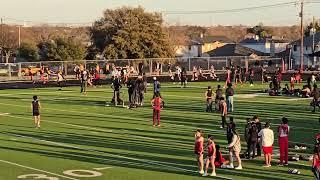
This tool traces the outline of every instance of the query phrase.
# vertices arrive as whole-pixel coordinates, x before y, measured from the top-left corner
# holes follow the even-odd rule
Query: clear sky
[[[14,19],[47,23],[84,23],[93,21],[101,16],[104,9],[125,6],[136,6],[141,5],[148,11],[207,11],[231,9],[267,5],[291,1],[293,0],[0,0],[0,17],[4,17],[7,23],[14,23]],[[167,25],[178,24],[182,25],[186,24],[195,25],[237,25],[241,24],[246,25],[253,25],[261,22],[267,25],[292,25],[300,23],[298,15],[299,10],[299,6],[290,5],[285,7],[253,10],[229,13],[213,14],[173,15],[165,14],[164,16]],[[307,4],[305,13],[306,21],[311,21],[312,17],[320,18],[320,3],[315,4]]]

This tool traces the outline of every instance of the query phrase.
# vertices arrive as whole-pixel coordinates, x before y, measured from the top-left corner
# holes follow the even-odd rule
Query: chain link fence
[[[75,66],[81,66],[86,69],[90,70],[98,67],[101,74],[107,74],[108,70],[111,71],[113,67],[119,70],[123,68],[130,69],[133,73],[131,74],[137,74],[139,65],[143,64],[143,71],[148,77],[157,73],[165,75],[169,70],[174,71],[176,66],[179,66],[189,72],[193,72],[193,68],[200,68],[204,70],[209,70],[213,66],[217,72],[224,71],[226,67],[230,66],[231,64],[236,67],[239,66],[247,69],[254,66],[265,66],[269,72],[273,71],[277,68],[282,66],[282,59],[280,58],[261,57],[257,58],[245,57],[201,57],[179,58],[170,58],[148,59],[123,59],[101,60],[86,60],[64,61],[50,61],[32,62],[10,63],[6,64],[0,63],[0,76],[1,80],[19,80],[28,79],[31,73],[34,77],[40,76],[41,72],[41,69],[49,69],[53,77],[57,72],[63,72],[67,77],[71,77],[75,76]]]

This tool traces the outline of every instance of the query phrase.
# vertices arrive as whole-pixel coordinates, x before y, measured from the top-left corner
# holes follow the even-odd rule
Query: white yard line
[[[35,141],[39,142],[39,141],[50,144],[59,145],[59,146],[72,148],[80,150],[87,152],[91,152],[103,154],[107,154],[111,156],[127,159],[132,160],[139,161],[144,163],[156,165],[171,168],[169,169],[174,169],[186,172],[191,172],[193,173],[197,171],[195,171],[188,169],[187,169],[176,167],[176,165],[180,165],[179,164],[173,163],[163,162],[146,160],[129,157],[125,156],[108,153],[99,151],[94,149],[78,147],[78,146],[71,145],[64,143],[60,143],[52,141],[44,140],[37,138],[26,136],[11,134],[11,136],[35,140]],[[225,179],[233,179],[231,178],[230,178],[222,176],[217,176],[217,177]],[[171,166],[167,164],[175,165],[175,166]]]
[[[0,162],[16,166],[32,170],[48,174],[53,175],[55,176],[64,178],[74,180],[80,180],[78,179],[77,179],[65,176],[58,174],[43,170],[31,167],[24,165],[23,165],[16,163],[4,160],[0,160]]]

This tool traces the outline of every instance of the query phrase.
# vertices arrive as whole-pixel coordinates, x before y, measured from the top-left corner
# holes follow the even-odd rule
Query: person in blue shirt
[[[160,83],[157,79],[156,77],[153,78],[154,82],[153,84],[154,88],[154,92],[153,99],[157,93],[159,96],[160,97],[161,97],[160,92],[161,87]]]

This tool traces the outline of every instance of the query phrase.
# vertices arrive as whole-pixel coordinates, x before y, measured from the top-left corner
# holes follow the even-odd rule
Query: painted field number
[[[81,170],[69,170],[63,171],[63,174],[74,177],[85,178],[89,178],[98,177],[104,175],[100,172],[91,170],[83,170],[79,169]],[[21,175],[16,178],[21,179],[29,179],[46,180],[59,180],[59,178],[57,177],[50,177],[44,174],[27,174],[25,175]],[[108,168],[101,168],[102,170]]]

